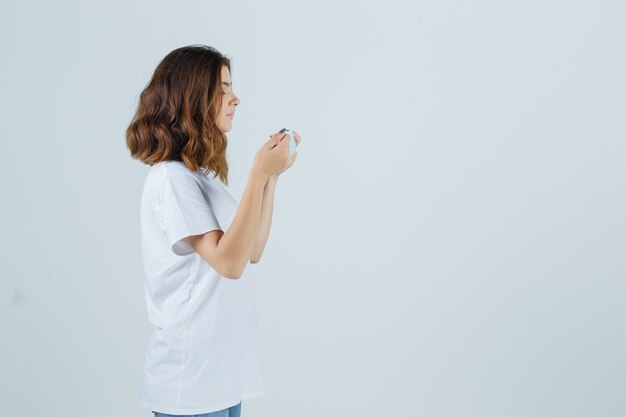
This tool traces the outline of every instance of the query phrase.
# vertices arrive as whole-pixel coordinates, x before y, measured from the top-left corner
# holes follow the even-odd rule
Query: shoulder
[[[166,181],[173,182],[194,182],[199,183],[198,174],[193,172],[181,162],[175,161],[164,161],[156,164],[151,167],[149,175],[155,185],[162,186]]]
[[[201,180],[198,175],[189,169],[182,163],[175,161],[165,161],[152,165],[150,168],[145,181],[143,194],[145,199],[158,208],[162,206],[164,200],[169,195],[195,195],[202,194],[204,187]]]
[[[184,163],[177,161],[162,161],[152,166],[152,170],[156,172],[166,176],[176,174],[187,174],[193,176],[197,175],[184,164]]]

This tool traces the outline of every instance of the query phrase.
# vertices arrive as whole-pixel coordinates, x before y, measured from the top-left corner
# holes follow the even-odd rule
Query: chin
[[[231,131],[232,129],[232,123],[230,120],[227,122],[225,122],[219,125],[220,130],[225,133]]]

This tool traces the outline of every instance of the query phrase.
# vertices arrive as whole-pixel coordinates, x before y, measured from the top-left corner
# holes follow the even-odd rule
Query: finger
[[[279,132],[278,132],[272,135],[270,135],[270,138],[277,136],[276,135],[280,136],[280,134],[284,133],[286,130],[286,128],[281,129]]]
[[[289,135],[287,133],[283,133],[280,139],[280,145],[283,145],[284,147],[285,143],[288,147],[289,143]],[[283,140],[283,139],[287,139],[288,140]]]
[[[300,142],[301,138],[299,134],[298,133],[294,131],[293,134],[294,132],[294,138],[296,142],[296,146],[298,146]]]
[[[287,135],[288,134],[284,133],[280,135],[279,135],[277,140],[277,144],[279,145],[283,145],[283,143],[288,143],[288,141],[287,140],[283,141],[283,140]]]
[[[271,139],[267,142],[270,143],[272,148],[278,144],[286,134],[282,133],[284,134],[276,133],[278,134],[273,135]]]

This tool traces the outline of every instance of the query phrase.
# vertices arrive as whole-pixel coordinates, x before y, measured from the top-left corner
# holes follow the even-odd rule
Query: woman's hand
[[[289,142],[283,140],[286,135],[285,133],[280,133],[271,136],[269,140],[257,151],[252,165],[251,172],[265,177],[266,179],[284,171],[286,169],[293,165],[295,158],[289,156]]]
[[[280,170],[268,178],[274,181],[276,181],[277,180],[279,175],[291,166],[292,165],[289,165]],[[300,144],[301,138],[297,132],[293,132],[295,141],[297,146]],[[297,152],[296,150],[291,158],[293,158],[294,163],[297,156]],[[282,140],[290,140],[289,136],[285,135],[285,137],[279,142],[282,142]],[[271,136],[273,137],[277,135],[281,135],[284,133],[279,132]]]

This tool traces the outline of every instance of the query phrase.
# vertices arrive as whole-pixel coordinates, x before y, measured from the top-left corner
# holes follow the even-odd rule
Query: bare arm
[[[268,180],[264,188],[259,228],[255,245],[250,260],[251,263],[257,263],[259,262],[265,247],[269,236],[271,226],[273,210],[275,190],[278,178],[278,175],[272,175]]]
[[[246,265],[251,258],[256,241],[259,228],[264,187],[268,179],[266,174],[252,170],[251,172],[238,209],[228,230],[224,233],[220,231],[212,231],[202,235],[191,236],[186,239],[197,253],[218,271],[222,275],[228,278],[237,279],[241,276]]]

